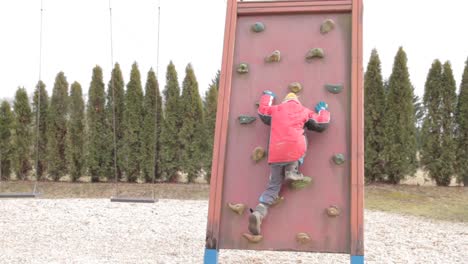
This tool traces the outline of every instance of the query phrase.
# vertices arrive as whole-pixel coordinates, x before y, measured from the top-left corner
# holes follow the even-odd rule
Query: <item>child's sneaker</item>
[[[261,225],[263,216],[257,211],[254,211],[249,217],[249,226],[248,228],[251,234],[256,235],[260,235],[261,231]]]

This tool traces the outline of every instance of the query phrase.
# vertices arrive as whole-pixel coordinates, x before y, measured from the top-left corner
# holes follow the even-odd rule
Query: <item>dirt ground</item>
[[[162,199],[152,204],[111,203],[108,199],[0,199],[0,263],[11,264],[135,264],[182,264],[203,263],[204,246],[208,205],[208,200],[184,200]],[[379,264],[387,263],[422,264],[446,264],[465,263],[468,258],[468,224],[446,222],[371,210],[364,210],[365,230],[364,234],[366,263]],[[349,255],[283,251],[220,250],[219,263],[228,264],[296,264],[301,263],[314,264],[342,264],[349,263]],[[247,231],[247,218],[244,225]]]

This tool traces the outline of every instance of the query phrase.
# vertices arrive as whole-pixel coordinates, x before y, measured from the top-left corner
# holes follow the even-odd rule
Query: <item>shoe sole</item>
[[[260,233],[260,228],[259,219],[253,214],[252,213],[249,217],[249,226],[248,228],[251,234],[255,235],[259,235]]]

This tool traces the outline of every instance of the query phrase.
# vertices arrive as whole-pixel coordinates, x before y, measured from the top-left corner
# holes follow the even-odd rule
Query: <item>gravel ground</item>
[[[134,204],[114,203],[101,199],[67,199],[57,200],[40,199],[36,200],[0,200],[0,263],[182,263],[186,264],[203,262],[204,242],[208,201],[198,201],[160,200],[157,204]],[[468,224],[433,221],[419,218],[365,210],[366,263],[468,263]],[[219,263],[349,263],[349,255],[342,255],[284,252],[263,252],[228,250],[221,250]]]

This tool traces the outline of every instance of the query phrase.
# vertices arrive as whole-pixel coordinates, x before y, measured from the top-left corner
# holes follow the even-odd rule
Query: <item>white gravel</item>
[[[39,199],[37,200],[0,200],[0,263],[182,263],[186,264],[203,262],[204,245],[208,201],[199,201],[160,200],[157,204],[135,204],[111,203],[107,200],[97,199],[67,199],[57,200]],[[468,224],[443,222],[373,211],[365,211],[365,227],[366,263],[468,263]],[[342,255],[284,252],[264,252],[229,250],[220,250],[220,263],[349,263],[349,255]]]

